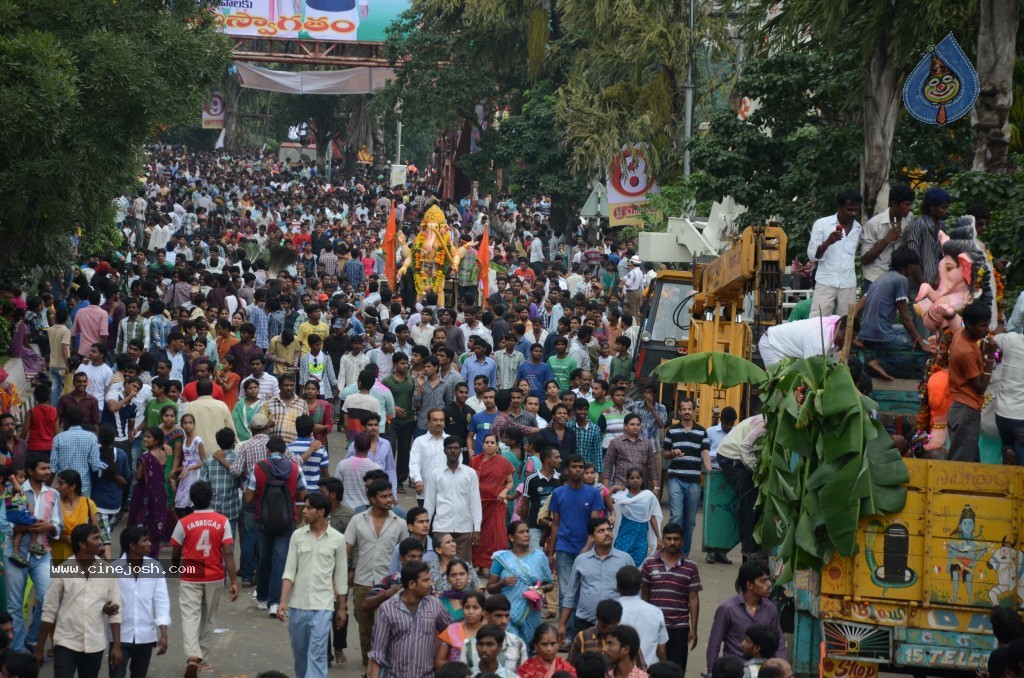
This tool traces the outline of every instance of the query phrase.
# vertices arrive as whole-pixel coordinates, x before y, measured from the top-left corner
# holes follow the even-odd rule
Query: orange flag
[[[396,214],[394,204],[392,203],[382,244],[385,257],[385,276],[392,290],[396,291],[397,261],[397,237]]]
[[[489,248],[489,229],[485,226],[479,245],[477,257],[479,268],[479,276],[482,292],[481,305],[482,307],[489,294],[489,257],[490,253]]]

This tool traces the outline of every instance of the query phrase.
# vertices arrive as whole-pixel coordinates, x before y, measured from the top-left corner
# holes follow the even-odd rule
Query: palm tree
[[[571,152],[574,169],[588,172],[607,168],[624,144],[645,143],[649,162],[657,177],[675,176],[681,169],[687,71],[698,48],[715,54],[729,50],[724,18],[697,4],[692,34],[689,28],[689,3],[685,0],[561,0],[565,40],[573,51],[566,84],[561,88],[559,114],[565,125],[564,143]]]

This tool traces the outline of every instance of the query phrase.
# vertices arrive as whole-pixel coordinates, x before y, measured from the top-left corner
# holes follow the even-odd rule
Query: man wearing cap
[[[629,310],[631,315],[636,316],[638,312],[644,281],[644,277],[640,265],[641,261],[639,256],[633,255],[628,262],[628,271],[626,276],[623,280],[625,295],[626,306]]]

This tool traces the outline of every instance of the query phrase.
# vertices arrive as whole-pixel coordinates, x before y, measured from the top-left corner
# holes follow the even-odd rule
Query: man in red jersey
[[[232,549],[233,539],[228,518],[210,509],[213,496],[212,487],[208,481],[198,481],[189,489],[194,512],[180,520],[175,528],[171,539],[173,564],[178,567],[184,559],[179,595],[185,651],[188,658],[184,678],[196,678],[203,660],[209,660],[209,651],[216,625],[216,615],[226,572],[230,580],[229,601],[236,601],[238,594],[238,584]]]

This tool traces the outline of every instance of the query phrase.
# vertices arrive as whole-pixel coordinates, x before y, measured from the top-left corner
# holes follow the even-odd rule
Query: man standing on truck
[[[843,189],[836,196],[837,213],[817,220],[812,226],[807,251],[808,259],[817,262],[816,279],[811,317],[826,316],[835,312],[845,314],[850,304],[856,303],[857,287],[855,260],[862,233],[861,225],[856,221],[863,199],[854,189]]]
[[[976,302],[965,307],[961,313],[964,328],[954,335],[950,349],[949,390],[953,401],[948,414],[948,421],[950,445],[948,459],[954,461],[980,462],[979,445],[981,414],[985,393],[991,379],[991,373],[996,364],[997,344],[987,338],[992,310],[984,303]]]

